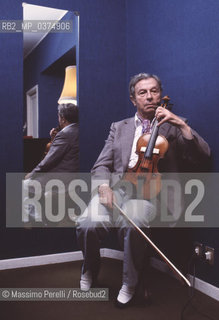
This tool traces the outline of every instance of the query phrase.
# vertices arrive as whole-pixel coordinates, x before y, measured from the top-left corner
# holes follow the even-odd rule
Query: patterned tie
[[[144,119],[138,115],[139,120],[141,121],[142,129],[142,134],[147,133],[151,133],[151,125],[149,120],[148,119]]]

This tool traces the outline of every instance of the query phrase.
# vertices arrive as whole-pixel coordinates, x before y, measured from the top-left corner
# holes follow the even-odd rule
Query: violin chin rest
[[[153,150],[153,154],[159,154],[160,152],[160,150],[158,148],[154,148]],[[140,152],[145,152],[147,148],[146,146],[142,146],[140,150]]]

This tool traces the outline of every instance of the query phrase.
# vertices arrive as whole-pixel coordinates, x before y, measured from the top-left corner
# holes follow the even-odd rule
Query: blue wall
[[[128,78],[132,75],[142,71],[151,72],[159,75],[164,85],[164,94],[169,94],[174,104],[173,111],[178,114],[181,114],[188,118],[191,124],[209,143],[212,149],[214,157],[214,170],[219,171],[219,145],[215,143],[215,137],[219,132],[218,120],[219,78],[217,73],[218,67],[219,39],[217,35],[219,32],[219,24],[218,20],[219,10],[219,4],[217,0],[206,1],[204,0],[187,0],[181,1],[163,0],[135,0],[137,1],[127,0],[127,14],[128,18],[127,29],[127,62]],[[209,122],[214,129],[209,130]]]
[[[188,118],[191,126],[195,129],[207,140],[211,147],[213,156],[213,171],[219,171],[219,144],[214,142],[219,132],[218,122],[219,118],[218,104],[219,96],[218,58],[219,54],[219,19],[219,2],[215,0],[208,1],[202,0],[186,0],[182,1],[162,0],[127,0],[127,81],[134,74],[141,72],[155,73],[160,76],[164,86],[164,95],[168,94],[174,103],[173,112]],[[191,237],[191,243],[187,244],[187,251],[192,247],[192,241],[197,240],[204,244],[215,248],[215,264],[212,268],[208,265],[199,263],[197,276],[204,280],[219,286],[219,278],[218,274],[219,264],[218,254],[219,250],[219,238],[218,229],[197,229],[184,231],[185,243],[187,236]],[[159,242],[169,253],[169,248],[160,236]],[[132,114],[132,107],[130,102],[126,112]],[[172,238],[172,243],[178,243],[176,239]],[[169,237],[168,232],[162,236]],[[179,242],[183,243],[182,239],[178,239]]]

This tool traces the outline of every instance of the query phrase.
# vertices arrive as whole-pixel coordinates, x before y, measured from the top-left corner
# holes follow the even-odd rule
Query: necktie
[[[142,129],[142,134],[146,133],[150,133],[151,131],[151,125],[149,120],[148,119],[144,119],[142,118],[138,115],[139,120],[141,121]]]

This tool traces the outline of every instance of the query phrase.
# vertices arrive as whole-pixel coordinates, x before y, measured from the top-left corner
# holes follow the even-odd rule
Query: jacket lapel
[[[122,128],[121,135],[121,145],[122,161],[123,169],[125,169],[127,168],[131,153],[132,145],[133,139],[134,141],[135,127],[134,122],[134,118],[135,117],[124,120],[124,124]]]

